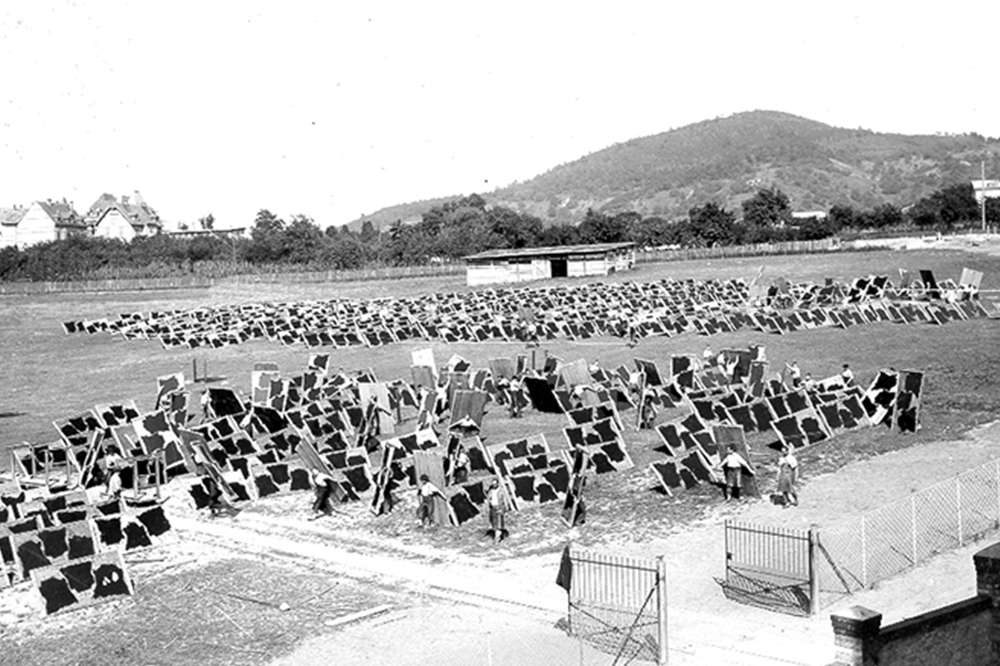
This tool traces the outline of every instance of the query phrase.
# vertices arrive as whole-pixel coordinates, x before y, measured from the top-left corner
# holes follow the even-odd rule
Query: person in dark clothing
[[[222,489],[212,476],[206,476],[203,484],[209,499],[208,507],[210,512],[210,517],[215,517],[222,511],[230,508],[229,504],[225,501]]]
[[[725,501],[728,502],[732,499],[739,499],[741,496],[743,484],[742,478],[745,470],[750,470],[749,464],[739,453],[736,445],[731,445],[727,455],[722,460],[719,466],[724,471],[724,493]]]
[[[329,475],[315,468],[310,470],[310,475],[315,494],[315,498],[312,507],[313,519],[332,514],[333,510],[331,503],[335,480]]]
[[[654,395],[651,390],[647,389],[642,392],[640,411],[640,429],[653,429],[655,424],[656,412],[654,401]]]

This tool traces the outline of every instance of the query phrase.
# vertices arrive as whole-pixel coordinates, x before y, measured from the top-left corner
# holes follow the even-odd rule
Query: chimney
[[[122,204],[127,206],[129,202],[129,196],[127,195],[122,195],[121,200]]]

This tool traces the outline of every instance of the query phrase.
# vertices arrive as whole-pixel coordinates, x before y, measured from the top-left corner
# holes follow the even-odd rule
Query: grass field
[[[252,363],[273,360],[289,376],[305,368],[311,350],[262,341],[213,350],[164,350],[156,340],[128,341],[114,335],[65,335],[60,327],[63,320],[114,316],[120,313],[195,307],[239,302],[313,300],[337,297],[373,298],[465,289],[452,278],[423,278],[415,280],[318,285],[263,285],[250,292],[222,289],[169,292],[5,298],[0,333],[5,379],[0,397],[0,448],[55,439],[54,419],[74,415],[96,404],[134,399],[141,411],[153,408],[157,376],[182,371],[190,378],[194,359],[205,365],[214,384],[228,384],[248,394]],[[841,329],[827,328],[776,336],[746,330],[711,337],[712,348],[743,348],[752,343],[765,343],[772,368],[779,369],[785,361],[798,360],[803,370],[817,379],[837,373],[846,361],[865,385],[881,367],[919,370],[928,374],[921,432],[909,438],[891,437],[880,428],[845,435],[807,455],[818,459],[806,468],[826,472],[855,459],[917,442],[948,438],[995,415],[1000,405],[1000,357],[993,351],[1000,337],[996,320],[978,320],[941,326],[878,324]],[[783,276],[793,280],[847,279],[870,274],[898,276],[898,269],[930,268],[940,279],[957,277],[965,266],[985,272],[983,289],[1000,289],[1000,258],[957,251],[885,252],[768,258],[763,280]],[[332,366],[348,369],[373,368],[382,380],[409,376],[410,351],[431,346],[440,364],[456,353],[482,368],[489,358],[523,352],[523,346],[513,343],[447,344],[418,341],[372,349],[356,348],[333,351]],[[615,338],[548,342],[543,349],[567,361],[583,358],[611,368],[639,357],[664,363],[674,353],[700,353],[706,339],[691,333],[676,337],[644,339],[634,351]],[[659,442],[654,432],[629,431],[626,436],[637,471],[593,483],[588,491],[595,501],[626,496],[630,499],[616,514],[618,522],[633,513],[640,524],[645,504],[664,505],[643,469],[659,455],[650,449]],[[758,259],[642,265],[639,271],[610,277],[609,281],[753,277],[762,264]],[[487,442],[499,442],[543,431],[553,445],[561,445],[565,417],[527,412],[524,419],[512,420],[497,410],[484,421]],[[678,509],[696,498],[679,497],[666,505]],[[599,523],[594,533],[608,533]]]
[[[128,341],[108,335],[64,335],[60,325],[65,320],[238,302],[313,300],[344,296],[366,298],[464,290],[453,278],[422,278],[417,280],[327,285],[262,285],[250,291],[224,288],[175,292],[6,297],[1,300],[0,343],[4,380],[0,393],[0,447],[56,439],[52,419],[71,416],[96,404],[134,399],[141,410],[152,409],[158,376],[183,370],[190,377],[192,361],[205,362],[211,379],[248,392],[252,364],[272,360],[289,376],[305,368],[311,350],[260,341],[209,351],[164,350],[157,341]],[[799,457],[807,477],[834,472],[848,463],[923,442],[948,440],[1000,413],[1000,321],[976,320],[942,326],[878,324],[841,329],[821,329],[774,336],[747,330],[710,338],[714,350],[764,343],[773,369],[793,359],[816,379],[837,373],[844,362],[850,363],[862,384],[867,384],[882,366],[926,372],[921,431],[905,437],[877,427],[843,435],[805,451]],[[575,540],[584,545],[642,542],[692,523],[719,501],[714,488],[704,486],[668,499],[654,484],[647,464],[662,455],[651,449],[660,443],[654,432],[626,429],[625,439],[637,468],[588,483],[588,524],[574,531]],[[719,261],[645,264],[633,273],[615,275],[609,281],[645,281],[666,278],[751,278],[766,261],[765,282],[780,275],[794,281],[850,278],[872,274],[898,276],[897,269],[932,269],[939,279],[957,278],[964,266],[985,272],[983,289],[1000,289],[1000,257],[954,251],[886,252]],[[339,526],[399,546],[422,544],[487,559],[558,551],[568,536],[554,506],[517,513],[510,546],[500,555],[483,543],[480,522],[454,529],[416,530],[409,496],[401,509],[376,520],[363,505],[348,506]],[[333,350],[333,368],[373,368],[382,380],[409,376],[410,351],[431,346],[439,363],[456,353],[482,368],[491,357],[515,355],[524,347],[513,343],[451,344],[416,342],[371,349]],[[636,357],[665,363],[672,353],[700,353],[707,340],[692,333],[673,338],[648,338],[631,350],[621,340],[606,338],[576,342],[561,340],[542,345],[548,352],[569,362],[581,358],[612,368]],[[525,419],[511,420],[495,406],[484,422],[486,442],[500,442],[540,432],[561,447],[565,417],[526,412]],[[182,585],[163,579],[152,589],[164,608],[183,603]],[[275,515],[302,509],[306,499],[262,503],[254,511]],[[253,648],[273,657],[302,634],[286,630],[285,637]],[[137,611],[143,605],[138,597],[128,613],[150,613],[129,618],[148,623],[166,619],[166,610]],[[750,440],[759,462],[768,463],[772,454],[764,447],[773,439],[755,434]],[[56,634],[86,645],[95,641],[83,628],[71,627]],[[25,641],[26,656],[46,647],[53,636],[44,632]],[[213,572],[221,581],[246,575],[233,567]],[[227,663],[208,651],[210,663]],[[262,658],[247,654],[243,662],[259,662]],[[66,663],[106,663],[79,658]],[[133,663],[123,655],[116,663]]]

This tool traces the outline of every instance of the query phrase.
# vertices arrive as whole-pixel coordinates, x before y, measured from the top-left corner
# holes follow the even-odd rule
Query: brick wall
[[[992,655],[990,632],[992,625],[992,600],[986,596],[978,596],[881,629],[878,639],[878,666],[980,666],[991,663]]]
[[[831,616],[837,660],[832,666],[1000,666],[1000,542],[980,551],[973,556],[977,577],[977,595],[969,599],[881,628],[881,613],[859,606],[854,606]]]

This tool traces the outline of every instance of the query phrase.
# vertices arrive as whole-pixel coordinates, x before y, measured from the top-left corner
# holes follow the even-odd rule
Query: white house
[[[12,208],[0,208],[0,248],[2,248],[16,245],[16,238],[17,226],[25,213],[25,209],[16,205]]]
[[[76,234],[84,235],[88,233],[88,228],[83,219],[65,199],[60,202],[49,199],[45,201],[35,201],[23,211],[20,219],[10,224],[4,223],[3,238],[4,245],[15,245],[21,249],[40,243],[63,239]],[[8,235],[8,230],[12,230],[12,234]]]
[[[135,191],[132,197],[123,194],[120,201],[110,194],[104,192],[90,208],[85,217],[95,236],[120,239],[129,241],[138,236],[150,236],[160,233],[163,229],[163,225],[157,213],[145,201],[139,192]]]
[[[974,194],[977,202],[981,204],[984,198],[995,198],[1000,197],[1000,180],[973,180],[972,183],[974,190]]]
[[[93,230],[93,234],[100,237],[116,239],[120,239],[127,242],[132,240],[138,235],[136,229],[126,217],[127,213],[123,212],[117,205],[106,209],[94,223]]]

